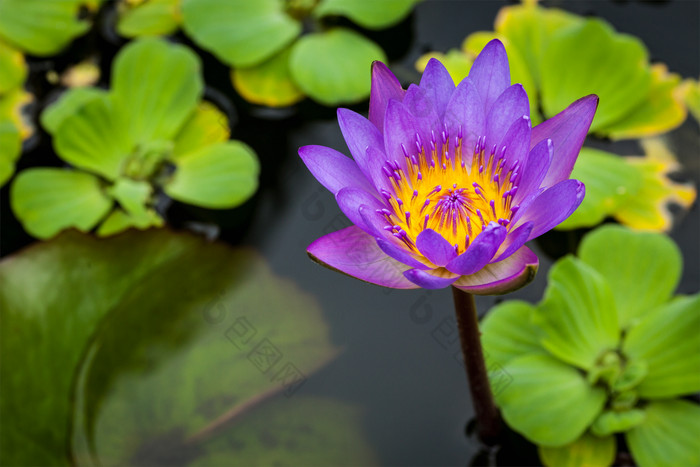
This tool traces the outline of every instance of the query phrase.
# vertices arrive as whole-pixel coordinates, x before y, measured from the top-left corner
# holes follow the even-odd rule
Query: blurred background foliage
[[[700,363],[697,239],[698,128],[685,117],[700,118],[700,84],[657,60],[640,38],[615,30],[625,25],[583,15],[574,3],[556,2],[554,9],[530,0],[519,4],[399,0],[0,0],[0,186],[2,190],[0,285],[0,461],[1,465],[344,465],[461,463],[474,453],[473,464],[613,465],[630,454],[638,466],[700,463],[698,402]],[[345,226],[333,203],[304,172],[294,154],[300,144],[326,144],[345,150],[333,114],[338,104],[366,113],[372,60],[387,61],[404,85],[417,81],[429,57],[439,57],[458,83],[483,45],[495,36],[506,44],[513,76],[529,93],[533,124],[550,117],[584,94],[598,93],[602,103],[572,176],[586,183],[586,197],[580,209],[555,231],[538,240],[542,268],[534,284],[488,312],[483,338],[496,376],[508,375],[509,385],[493,389],[510,430],[497,455],[464,443],[464,378],[442,338],[450,305],[428,292],[394,294],[330,276],[306,263],[304,248],[320,234]],[[659,232],[672,232],[688,224],[677,245]],[[439,51],[434,37],[460,37]],[[451,9],[468,11],[470,17],[445,15]],[[342,356],[337,342],[349,343]]]

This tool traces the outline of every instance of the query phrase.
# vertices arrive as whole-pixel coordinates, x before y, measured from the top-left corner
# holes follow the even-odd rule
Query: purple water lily
[[[406,91],[384,64],[377,62],[373,65],[369,120],[347,109],[338,109],[339,125],[354,160],[328,147],[304,146],[298,152],[313,175],[334,194],[341,210],[354,225],[317,239],[308,248],[309,255],[319,263],[365,281],[392,288],[442,288],[451,285],[473,294],[497,294],[517,289],[531,280],[538,266],[538,257],[524,244],[562,223],[580,204],[584,195],[584,184],[569,177],[596,110],[598,99],[594,94],[581,98],[557,115],[532,129],[527,95],[520,83],[511,85],[507,56],[501,41],[492,40],[475,60],[470,73],[457,87],[442,64],[433,58],[428,64],[418,86],[411,84]]]

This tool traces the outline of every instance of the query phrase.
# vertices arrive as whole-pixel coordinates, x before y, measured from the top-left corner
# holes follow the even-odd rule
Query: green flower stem
[[[456,315],[465,367],[476,418],[478,435],[481,441],[488,445],[494,445],[500,432],[501,424],[500,415],[495,405],[488,378],[481,342],[477,311],[473,295],[454,287],[452,289]]]

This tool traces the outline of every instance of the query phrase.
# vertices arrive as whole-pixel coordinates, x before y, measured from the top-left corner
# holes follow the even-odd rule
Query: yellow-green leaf
[[[232,73],[232,82],[237,92],[249,102],[274,107],[282,107],[291,105],[304,99],[305,95],[294,82],[291,75],[289,65],[290,54],[292,49],[289,47],[258,65],[246,68],[233,68]]]

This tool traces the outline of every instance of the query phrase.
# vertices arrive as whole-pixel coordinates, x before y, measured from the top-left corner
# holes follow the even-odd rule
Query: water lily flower
[[[406,91],[383,63],[373,64],[369,119],[344,108],[338,110],[339,125],[353,159],[325,146],[303,146],[298,153],[314,176],[334,194],[340,208],[354,225],[319,238],[308,247],[309,256],[319,263],[365,281],[387,287],[405,289],[421,287],[433,290],[451,285],[471,294],[499,294],[521,287],[533,278],[538,266],[538,258],[524,243],[543,234],[567,218],[580,205],[585,193],[584,184],[569,177],[596,110],[598,99],[594,94],[581,98],[557,115],[532,129],[527,95],[520,83],[511,85],[507,55],[501,41],[491,40],[474,62],[468,77],[456,86],[443,65],[434,58],[428,63],[419,85],[411,84]]]

